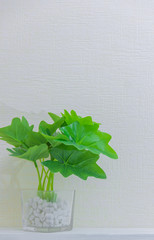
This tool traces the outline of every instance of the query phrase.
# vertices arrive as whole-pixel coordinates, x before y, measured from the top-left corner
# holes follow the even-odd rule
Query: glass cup
[[[74,200],[75,198],[75,191],[39,191],[31,189],[29,190],[22,190],[21,192],[22,206],[22,218],[23,230],[29,231],[48,232],[53,232],[68,231],[72,229],[73,227]]]

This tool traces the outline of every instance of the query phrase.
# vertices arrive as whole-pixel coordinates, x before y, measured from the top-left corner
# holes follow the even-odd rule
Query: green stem
[[[48,170],[47,169],[47,173],[43,167],[43,170],[46,176],[46,174],[50,171]],[[48,178],[48,174],[46,177]]]
[[[42,166],[41,177],[41,181],[42,179],[44,170],[44,166]]]
[[[54,173],[51,173],[51,191],[53,191],[53,187],[54,179]]]
[[[55,195],[54,197],[54,192],[52,193],[53,195],[49,194],[50,193],[45,193],[45,195],[40,192],[39,191],[45,191],[50,192],[48,191],[53,191],[54,187],[53,189],[54,177],[54,173],[51,173],[49,169],[46,171],[44,166],[41,163],[42,170],[41,168],[41,172],[40,172],[37,164],[35,160],[34,164],[37,172],[39,183],[38,188],[38,196],[42,198],[44,198],[50,201],[50,200],[54,200]],[[44,159],[40,160],[40,164],[43,160],[44,162]]]
[[[40,174],[36,161],[34,163],[38,176],[39,183],[38,190],[41,190],[42,189],[41,182],[41,178]]]
[[[52,192],[54,189],[53,185],[54,183],[54,173],[52,173],[50,172],[51,179],[51,183],[50,188]],[[54,160],[51,154],[50,153],[50,158],[53,162]]]
[[[46,173],[45,171],[45,176],[43,182],[43,190],[45,190],[45,185],[47,177],[48,179],[49,168]]]
[[[48,181],[46,189],[46,191],[49,191],[50,189],[51,178],[52,176],[51,175],[51,171],[49,174]]]

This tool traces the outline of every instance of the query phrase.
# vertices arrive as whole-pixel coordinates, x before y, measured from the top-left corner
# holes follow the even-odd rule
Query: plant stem
[[[38,188],[38,190],[41,190],[42,189],[41,182],[41,178],[40,173],[36,162],[35,160],[34,164],[37,171],[39,183]]]
[[[51,184],[51,191],[55,190],[53,189],[54,177],[54,173],[51,173],[51,181],[52,179]]]
[[[34,164],[37,172],[39,183],[38,187],[38,191],[53,191],[54,187],[53,189],[54,179],[54,173],[51,173],[48,168],[47,172],[42,164],[41,167],[42,167],[41,171],[42,172],[40,172],[37,164],[35,160]],[[40,160],[40,164],[43,161],[45,160],[43,158],[41,162],[41,158]],[[46,183],[47,181],[47,185]]]
[[[45,185],[47,177],[48,179],[49,168],[46,173],[45,171],[45,176],[43,182],[43,190],[45,190]]]
[[[53,184],[54,186],[54,173],[51,173],[50,171],[51,177],[51,185],[50,188],[52,192],[54,189]],[[50,153],[50,158],[53,162],[54,160],[51,154]]]
[[[40,176],[41,180],[42,180],[44,169],[43,170],[44,166],[42,166],[41,177]]]
[[[50,191],[49,190],[53,191],[53,184],[54,178],[54,174],[50,172],[49,174],[48,181],[46,189],[46,191]]]
[[[46,191],[49,191],[50,189],[51,176],[51,172],[50,171],[48,181],[46,189]]]

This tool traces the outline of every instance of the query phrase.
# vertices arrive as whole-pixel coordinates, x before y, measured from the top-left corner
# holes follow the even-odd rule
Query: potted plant
[[[97,162],[101,153],[111,158],[117,159],[117,154],[108,144],[111,138],[110,135],[99,130],[99,123],[94,122],[90,116],[84,117],[79,117],[73,109],[70,113],[68,111],[64,110],[60,117],[50,112],[49,115],[53,120],[52,124],[42,121],[40,122],[38,132],[33,131],[33,125],[30,126],[25,117],[19,118],[13,118],[11,125],[1,128],[0,129],[0,139],[14,146],[12,149],[7,149],[12,156],[31,161],[34,165],[38,175],[38,187],[36,191],[32,190],[26,190],[22,191],[23,221],[23,230],[41,231],[46,232],[68,230],[72,229],[73,221],[74,191],[56,191],[54,188],[54,174],[59,172],[66,178],[73,174],[82,179],[85,180],[90,177],[105,179],[106,175],[104,171],[100,167]]]

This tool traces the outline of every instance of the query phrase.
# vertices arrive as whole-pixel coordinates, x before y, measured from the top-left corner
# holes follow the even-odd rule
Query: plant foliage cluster
[[[34,126],[29,124],[25,117],[19,118],[13,118],[11,125],[1,128],[0,129],[0,139],[5,141],[14,147],[6,150],[10,151],[10,155],[16,157],[28,160],[33,162],[37,170],[39,182],[38,190],[47,190],[45,191],[53,190],[53,183],[54,173],[60,172],[64,177],[68,177],[73,174],[84,180],[86,180],[89,176],[104,179],[106,178],[106,174],[97,163],[100,154],[103,154],[111,158],[117,159],[117,153],[110,147],[109,142],[112,137],[108,134],[99,130],[99,123],[94,122],[90,116],[84,117],[79,117],[73,109],[70,113],[68,111],[64,110],[60,117],[50,112],[49,115],[53,121],[53,123],[48,123],[44,121],[40,121],[38,132],[33,130]],[[42,169],[38,167],[40,161]]]

